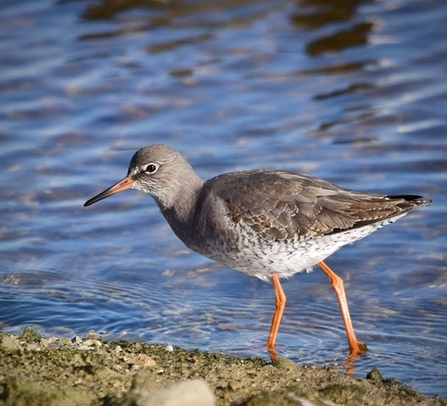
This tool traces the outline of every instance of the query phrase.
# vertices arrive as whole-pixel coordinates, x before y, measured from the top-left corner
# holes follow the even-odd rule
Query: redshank
[[[297,273],[318,265],[328,277],[337,297],[347,335],[351,357],[364,353],[367,349],[364,343],[357,340],[350,317],[343,281],[323,261],[343,246],[363,238],[382,227],[395,221],[418,207],[427,205],[432,201],[415,195],[385,195],[365,193],[342,188],[315,177],[283,171],[265,169],[228,173],[203,181],[178,151],[166,145],[157,144],[140,149],[132,157],[126,177],[106,190],[86,202],[84,206],[88,206],[117,193],[134,188],[152,196],[175,234],[187,246],[198,253],[248,275],[272,282],[276,296],[276,304],[267,345],[272,361],[279,358],[275,348],[277,334],[287,299],[280,282],[280,278],[288,278]]]

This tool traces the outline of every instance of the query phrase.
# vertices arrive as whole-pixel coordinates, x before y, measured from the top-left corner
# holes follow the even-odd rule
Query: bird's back
[[[281,240],[314,238],[365,226],[404,214],[420,206],[424,206],[432,202],[415,195],[383,195],[359,192],[339,187],[321,179],[309,176],[282,171],[266,170],[253,170],[255,171],[236,172],[218,176],[206,182],[205,188],[209,188],[216,199],[223,204],[229,221],[235,224],[244,223],[249,226],[265,240]]]
[[[283,268],[285,277],[310,267],[330,255],[344,245],[351,243],[368,235],[377,229],[398,219],[417,207],[426,205],[431,202],[414,195],[381,195],[358,192],[342,188],[317,178],[283,171],[267,170],[248,171],[228,173],[208,180],[203,186],[191,220],[189,237],[182,239],[189,247],[202,254],[243,272],[264,278],[255,268],[264,268],[271,264],[271,269],[264,272],[278,272],[278,268]]]

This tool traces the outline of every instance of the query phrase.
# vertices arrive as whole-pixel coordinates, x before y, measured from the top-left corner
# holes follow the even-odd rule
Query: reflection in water
[[[146,28],[151,28],[170,25],[178,26],[175,22],[183,21],[179,25],[184,27],[193,26],[200,26],[203,28],[215,28],[222,27],[228,24],[235,27],[242,23],[250,23],[255,19],[264,16],[264,9],[284,8],[284,4],[277,4],[266,1],[252,0],[244,1],[242,4],[239,0],[219,1],[205,1],[191,2],[179,0],[166,0],[159,1],[131,0],[127,1],[115,0],[102,0],[100,5],[88,6],[83,15],[84,19],[91,20],[113,19],[120,14],[137,10],[150,12],[152,16],[150,20],[151,26]],[[193,20],[183,20],[189,16]]]
[[[86,10],[83,14],[83,17],[87,20],[94,20],[111,19],[117,16],[118,14],[133,10],[143,9],[154,10],[168,10],[178,5],[182,6],[183,0],[169,0],[165,1],[149,0],[102,0],[99,2],[95,2],[95,5],[88,6]]]
[[[372,23],[355,24],[352,28],[345,30],[339,31],[326,37],[313,41],[308,45],[307,50],[311,56],[316,56],[325,52],[339,52],[350,47],[367,45],[368,35],[371,31],[373,27]]]
[[[367,21],[358,13],[358,9],[371,1],[353,1],[304,0],[298,1],[294,11],[290,17],[291,22],[300,30],[309,31],[310,38],[305,48],[307,53],[318,61],[323,54],[337,55],[353,47],[361,47],[367,45],[374,26],[373,22]],[[315,75],[325,74],[340,78],[340,85],[336,88],[329,89],[325,88],[320,92],[314,95],[314,100],[321,101],[328,99],[338,99],[344,96],[351,96],[356,93],[362,95],[375,88],[375,84],[365,80],[365,75],[355,79],[345,75],[352,75],[378,64],[371,56],[365,61],[365,55],[361,53],[360,60],[354,61],[350,58],[336,57],[324,60],[317,64],[314,69],[310,69],[306,74]],[[350,112],[339,114],[331,120],[320,124],[317,134],[326,133],[341,123],[345,124],[375,117],[375,112],[370,107],[370,103],[366,102],[362,105],[357,104],[355,108],[349,107]],[[348,138],[343,134],[338,142],[348,142],[357,143],[370,142],[370,138],[361,134]]]
[[[297,0],[296,11],[292,14],[291,19],[292,22],[307,30],[312,30],[332,24],[343,22],[351,22],[356,18],[358,8],[366,4],[371,3],[371,0]]]
[[[374,27],[373,23],[369,22],[358,22],[357,8],[371,1],[322,1],[302,0],[297,7],[301,10],[295,12],[291,17],[291,21],[301,29],[312,31],[317,29],[327,31],[328,27],[334,26],[334,32],[328,35],[323,33],[320,37],[309,42],[306,49],[310,56],[316,56],[326,52],[340,52],[347,48],[357,46],[362,46],[367,44],[369,35]],[[345,23],[342,28],[340,28],[340,23]]]

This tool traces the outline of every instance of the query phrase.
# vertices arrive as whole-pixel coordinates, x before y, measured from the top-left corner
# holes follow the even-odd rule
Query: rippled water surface
[[[327,263],[344,278],[357,335],[371,350],[356,362],[356,375],[362,377],[375,366],[388,378],[394,377],[426,394],[447,397],[447,298],[446,250],[447,242],[447,31],[446,27],[447,3],[443,1],[273,1],[223,2],[60,1],[34,0],[0,5],[1,68],[0,73],[0,164],[1,168],[0,235],[0,327],[18,333],[27,325],[37,326],[44,335],[82,335],[93,329],[109,339],[128,338],[237,355],[268,357],[264,347],[275,302],[272,286],[219,265],[190,252],[174,236],[150,198],[132,190],[85,209],[82,203],[124,176],[131,156],[142,145],[163,142],[180,149],[204,179],[226,171],[263,167],[280,168],[313,174],[352,189],[391,193],[422,194],[435,202],[334,255]],[[324,274],[318,270],[309,274],[299,274],[284,283],[288,301],[278,340],[279,353],[302,364],[342,366],[347,356],[347,343],[335,297]]]

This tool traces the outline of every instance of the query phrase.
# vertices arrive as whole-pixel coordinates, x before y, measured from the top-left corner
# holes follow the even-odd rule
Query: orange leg
[[[317,264],[323,271],[329,279],[331,283],[331,285],[337,296],[346,331],[347,336],[350,349],[350,354],[355,356],[366,352],[367,348],[365,344],[357,340],[355,335],[350,316],[344,286],[343,280],[337,275],[322,261]]]
[[[272,321],[268,342],[267,342],[266,346],[270,353],[272,361],[278,360],[279,356],[275,349],[276,339],[284,310],[286,303],[286,296],[282,288],[279,278],[277,274],[272,274],[272,281],[276,296],[276,305],[275,310]]]

